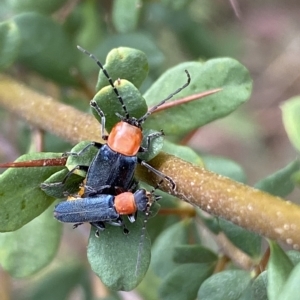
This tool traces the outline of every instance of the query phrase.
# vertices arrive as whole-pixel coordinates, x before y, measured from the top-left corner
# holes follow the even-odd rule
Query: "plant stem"
[[[292,246],[296,250],[300,249],[300,207],[295,204],[238,182],[232,180],[228,178],[193,165],[176,157],[162,153],[149,162],[152,166],[158,169],[163,173],[169,176],[176,182],[177,186],[175,193],[166,185],[163,186],[166,190],[181,199],[191,204],[196,206],[209,213],[223,218],[249,230],[272,239],[282,241]],[[153,184],[153,180],[159,180],[145,170],[138,169],[139,178],[149,183]]]
[[[219,175],[193,165],[173,156],[161,153],[151,161],[151,165],[172,178],[177,184],[176,192],[172,191],[166,184],[162,184],[162,189],[193,205],[200,207],[202,210],[230,221],[242,227],[272,239],[283,241],[298,250],[300,246],[300,207],[292,203]],[[81,112],[69,106],[60,103],[46,96],[40,94],[7,76],[0,75],[0,105],[4,108],[35,126],[48,131],[69,141],[76,143],[83,140],[93,140],[100,141],[100,125],[92,116]],[[138,178],[154,185],[160,180],[140,166],[137,170]]]
[[[70,106],[61,103],[50,97],[41,94],[7,76],[0,74],[0,106],[23,119],[32,125],[36,127],[52,133],[73,143],[77,143],[83,140],[95,140],[101,142],[100,126],[97,120],[90,114],[85,114]]]

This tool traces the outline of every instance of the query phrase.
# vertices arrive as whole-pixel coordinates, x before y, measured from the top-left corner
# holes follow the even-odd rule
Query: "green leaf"
[[[140,285],[136,289],[142,300],[143,299],[152,300],[157,300],[158,298],[158,296],[157,291],[158,293],[158,288],[160,285],[160,281],[150,268],[148,270],[146,274],[146,275]],[[149,290],[149,286],[151,287]]]
[[[300,171],[296,172],[295,172],[292,177],[292,178],[296,185],[300,186]]]
[[[295,148],[299,151],[300,151],[300,121],[299,117],[300,113],[300,96],[296,96],[288,100],[281,106],[282,112],[283,123],[286,131],[291,142]]]
[[[294,268],[290,274],[283,287],[280,293],[276,299],[281,300],[298,300],[299,298],[298,290],[299,286],[300,270],[300,263],[298,263]]]
[[[206,300],[223,300],[225,299],[236,300],[243,296],[244,291],[247,289],[251,281],[251,277],[249,272],[241,270],[228,270],[216,274],[207,279],[201,286],[199,290],[197,299]]]
[[[117,113],[124,115],[124,111],[121,104],[118,100],[111,86],[108,86],[103,88],[97,93],[93,99],[95,100],[104,113],[106,118],[106,128],[109,133],[113,126],[121,120],[116,114]],[[122,97],[125,104],[128,112],[130,116],[138,118],[144,115],[147,111],[147,106],[145,101],[140,93],[136,87],[130,82],[126,80],[120,80],[117,86],[119,93]],[[97,120],[101,123],[101,119],[93,108],[93,113]]]
[[[97,52],[102,53],[108,53],[112,48],[116,48],[122,45],[125,47],[129,47],[137,49],[145,53],[148,61],[151,68],[156,68],[160,67],[164,60],[164,56],[162,52],[158,47],[155,40],[153,38],[149,33],[145,31],[130,33],[121,34],[109,35],[101,44]],[[131,68],[129,70],[134,66],[138,65],[134,63],[130,64]],[[120,78],[124,78],[115,74],[116,75],[115,79]],[[128,68],[126,68],[124,73],[128,72]],[[123,79],[127,79],[126,77]],[[131,81],[130,79],[127,80]]]
[[[171,8],[172,9],[177,10],[181,10],[185,8],[191,1],[192,0],[162,0],[161,2],[165,5]]]
[[[150,144],[148,148],[148,151],[144,152],[139,152],[138,154],[138,158],[145,161],[148,161],[155,157],[162,149],[164,144],[164,138],[161,134],[160,136],[153,138],[150,140]],[[143,130],[143,136],[142,147],[147,147],[147,138],[150,134],[159,133],[159,132],[150,129],[147,129]]]
[[[72,195],[72,194],[76,194],[80,189],[80,185],[83,181],[84,178],[75,174],[72,174],[67,180],[64,185],[58,185],[60,186],[52,185],[46,186],[46,184],[58,183],[62,182],[62,181],[68,173],[68,169],[64,169],[57,172],[52,175],[46,180],[42,184],[41,188],[48,196],[59,199],[66,198],[66,193]]]
[[[38,72],[44,76],[63,84],[74,84],[75,82],[70,73],[71,68],[75,67],[77,63],[79,52],[71,42],[69,37],[59,24],[54,22],[52,19],[40,14],[33,12],[19,14],[13,19],[19,30],[21,39],[20,51],[19,56],[19,60],[30,68]]]
[[[268,300],[267,289],[267,271],[265,271],[261,273],[253,282],[251,289],[252,298],[249,299],[262,300]]]
[[[0,263],[4,269],[14,277],[20,278],[29,276],[40,270],[51,262],[57,251],[59,244],[61,233],[61,224],[53,219],[53,206],[51,206],[41,215],[15,232],[3,233],[0,234]]]
[[[10,5],[9,1],[0,1],[0,20],[6,20],[8,16],[12,15],[14,13],[11,8]]]
[[[294,265],[298,264],[299,262],[300,264],[300,252],[295,250],[290,250],[286,252],[287,255],[293,264]]]
[[[41,276],[34,282],[33,286],[26,286],[27,288],[23,294],[26,297],[20,297],[20,300],[37,300],[70,299],[70,293],[72,296],[72,291],[80,289],[81,299],[86,299],[84,300],[92,299],[92,293],[90,283],[89,273],[85,267],[77,262],[71,261],[64,261],[60,266]]]
[[[135,30],[138,24],[138,22],[141,11],[142,4],[140,0],[129,0],[125,1],[121,0],[115,0],[113,3],[112,16],[112,20],[117,31],[117,32],[122,33],[126,33]]]
[[[91,162],[97,153],[98,152],[98,148],[91,146],[84,151],[79,155],[73,155],[69,154],[66,164],[67,169],[60,170],[59,172],[55,173],[46,180],[45,180],[44,184],[49,184],[62,182],[66,175],[78,165],[85,166],[89,166]],[[83,181],[86,176],[86,172],[83,170],[75,170],[72,174],[66,181],[64,185],[56,186],[44,186],[46,185],[41,186],[42,190],[48,195],[52,197],[60,199],[66,197],[65,193],[72,194],[76,194],[79,190],[80,185]],[[83,141],[74,146],[68,153],[79,153],[88,145],[92,143],[88,141]]]
[[[159,299],[164,300],[188,300],[196,298],[199,287],[205,279],[206,280],[213,272],[214,268],[214,264],[194,264],[190,263],[188,264],[180,265],[165,277],[159,289]]]
[[[277,196],[284,197],[291,193],[293,190],[295,186],[292,177],[295,172],[299,171],[300,167],[300,162],[298,159],[293,162],[287,165],[287,166],[271,175],[261,180],[257,183],[256,182],[255,187],[259,189],[267,192],[273,195]]]
[[[9,3],[14,10],[18,12],[32,11],[36,11],[41,13],[50,14],[54,12],[64,5],[67,1],[65,0],[54,0],[50,1],[46,0],[37,0],[39,1],[33,0],[21,0],[23,1],[15,0],[10,0]]]
[[[48,196],[41,190],[40,185],[43,182],[54,173],[62,169],[62,165],[57,167],[44,167],[22,168],[10,168],[3,173],[0,178],[0,232],[13,231],[18,229],[42,213],[54,200],[53,198]],[[43,159],[60,158],[62,154],[52,153],[33,153],[24,155],[17,159],[16,161],[27,161],[37,159]]]
[[[107,28],[102,24],[106,22],[103,18],[99,18],[98,1],[85,1],[77,5],[77,10],[73,10],[73,14],[64,24],[65,27],[69,19],[70,25],[75,27],[78,31],[76,38],[77,44],[82,46],[87,49],[94,49],[102,40],[105,34]],[[95,70],[95,65],[94,61],[90,60],[91,63],[86,67],[87,63],[84,56],[81,55],[80,68],[82,70]],[[79,13],[80,17],[80,22],[77,21],[79,16],[75,16]],[[70,28],[69,30],[74,31]],[[92,69],[89,67],[92,66]]]
[[[230,178],[236,181],[245,183],[246,181],[246,174],[242,167],[240,165],[233,161],[229,159],[221,157],[208,155],[202,155],[201,157],[203,160],[204,164],[207,169],[211,171]]]
[[[203,167],[203,162],[201,157],[193,150],[190,147],[178,145],[170,142],[166,140],[164,143],[163,147],[163,151],[165,152],[176,156],[193,164]]]
[[[176,140],[180,139],[191,131],[212,121],[230,114],[249,98],[252,87],[252,81],[246,68],[235,60],[229,58],[211,59],[205,63],[193,62],[184,63],[170,69],[163,74],[151,87],[144,95],[149,108],[153,106],[183,85],[187,81],[184,69],[189,71],[191,78],[191,84],[181,92],[172,98],[172,101],[187,96],[208,90],[218,88],[222,88],[223,90],[198,101],[194,101],[152,114],[145,123],[146,127],[158,130],[163,126],[164,131],[168,137]]]
[[[248,254],[252,257],[258,257],[260,256],[261,248],[261,238],[259,235],[252,232],[246,230],[230,222],[223,219],[219,218],[219,225],[221,229],[224,233],[229,238],[231,242],[243,251]]]
[[[21,40],[18,28],[14,22],[4,22],[0,23],[0,70],[4,70],[11,66],[13,63],[17,58],[19,52]]]
[[[277,243],[273,241],[269,241],[270,246],[271,254],[268,264],[268,294],[269,300],[275,300],[279,299],[278,296],[286,282],[293,268],[293,264],[286,254]]]
[[[175,247],[174,251],[173,260],[178,263],[184,264],[189,263],[209,263],[217,261],[218,257],[215,253],[208,249],[200,245],[181,245],[176,247]]]
[[[184,221],[176,223],[168,228],[159,235],[154,244],[152,248],[152,253],[151,268],[158,277],[163,278],[169,274],[177,265],[179,264],[173,261],[173,254],[176,247],[183,244],[187,244],[188,234],[187,234],[191,225],[191,220],[184,220]]]
[[[154,243],[154,242],[159,235],[166,229],[170,226],[176,223],[178,223],[179,219],[177,215],[171,215],[167,216],[162,214],[158,214],[153,218],[149,219],[147,227],[149,235],[150,235],[152,243]],[[162,201],[158,201],[162,208],[178,208],[178,199],[175,197],[167,193],[165,193],[159,190],[155,190],[155,194],[162,196]],[[148,186],[143,183],[142,182],[141,186],[145,188],[146,185],[146,190],[151,190],[152,187]],[[152,209],[153,205],[151,208]],[[152,217],[152,212],[151,215]]]
[[[135,49],[124,47],[120,47],[112,50],[108,53],[104,67],[111,78],[113,82],[114,82],[120,79],[125,79],[133,84],[138,89],[147,76],[149,67],[148,66],[147,57],[142,51]],[[109,84],[108,80],[104,74],[102,70],[100,70],[96,87],[96,91],[100,91],[104,87],[108,86]],[[119,102],[116,96],[114,101]],[[119,90],[118,83],[116,85]],[[123,99],[125,101],[126,94]]]
[[[95,237],[95,229],[92,228],[90,235],[87,253],[88,259],[91,265],[92,269],[106,286],[113,290],[118,290],[129,291],[135,288],[142,280],[147,272],[150,261],[151,253],[151,244],[150,239],[147,233],[143,233],[142,229],[143,223],[141,218],[134,223],[127,226],[130,232],[127,236],[124,234],[121,228],[115,227],[108,225],[105,231],[100,233],[100,238]]]
[[[218,234],[221,230],[219,222],[219,218],[218,217],[208,216],[208,217],[205,215],[203,213],[200,209],[196,209],[196,212],[197,214],[201,219],[204,223],[206,227],[215,234]]]
[[[69,171],[76,167],[78,165],[89,166],[99,149],[91,145],[88,149],[79,155],[69,155],[67,160],[66,167],[67,167]],[[74,146],[69,152],[72,153],[78,153],[82,150],[89,144],[92,143],[89,141],[82,141]],[[86,173],[80,170],[76,170],[74,174],[82,175],[80,176],[85,177]],[[100,124],[99,126],[99,133],[100,131]]]

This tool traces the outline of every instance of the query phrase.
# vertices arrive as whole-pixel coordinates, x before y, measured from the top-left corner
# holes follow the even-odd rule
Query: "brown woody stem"
[[[224,218],[247,229],[276,240],[280,240],[292,246],[296,249],[300,249],[300,207],[292,203],[219,175],[193,165],[173,156],[162,153],[150,162],[156,168],[173,179],[177,185],[177,190],[173,193],[167,185],[162,185],[163,189],[211,214]],[[69,106],[60,103],[46,96],[40,94],[4,75],[0,75],[0,106],[29,122],[31,124],[75,143],[84,140],[95,140],[100,141],[100,125],[91,115],[85,114]],[[151,183],[159,181],[155,176],[140,167],[137,171],[138,177],[147,182]]]
[[[269,238],[282,241],[293,246],[295,250],[300,248],[300,208],[298,205],[253,188],[207,170],[193,165],[176,157],[162,153],[150,161],[151,165],[170,177],[176,182],[177,186],[176,191],[172,192],[170,188],[166,185],[164,186],[166,190],[181,199],[191,204],[199,207],[203,210],[211,214],[221,217],[249,230],[265,236]],[[159,181],[152,174],[139,168],[138,177],[145,181],[153,184],[153,180]]]
[[[101,141],[100,134],[100,126],[97,120],[90,114],[85,114],[70,106],[63,104],[48,96],[43,95],[37,92],[7,76],[0,74],[0,106],[20,117],[32,125],[39,128],[52,133],[73,143],[77,143],[83,140],[94,140]]]

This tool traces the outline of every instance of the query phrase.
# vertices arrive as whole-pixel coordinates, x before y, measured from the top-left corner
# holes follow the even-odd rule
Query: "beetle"
[[[100,193],[87,186],[84,188],[90,191],[90,196],[85,198],[69,197],[67,201],[63,201],[56,205],[54,211],[54,217],[59,221],[69,223],[75,223],[74,228],[75,228],[83,223],[88,222],[98,230],[103,231],[106,223],[117,226],[122,226],[125,233],[129,233],[123,222],[122,216],[127,215],[130,222],[135,222],[137,211],[143,212],[148,218],[150,206],[156,201],[160,199],[160,196],[155,195],[153,191],[149,192],[144,189],[139,189],[134,192],[124,192],[117,195],[116,196],[107,194]]]
[[[134,173],[138,162],[163,179],[167,180],[175,191],[176,187],[176,183],[170,177],[165,175],[151,166],[145,161],[137,157],[138,152],[143,152],[147,151],[150,145],[151,139],[158,137],[163,135],[163,131],[151,134],[147,136],[147,142],[146,147],[142,147],[143,131],[142,125],[151,114],[158,108],[189,85],[191,80],[190,75],[186,69],[187,81],[183,86],[179,88],[152,108],[140,118],[136,118],[129,115],[123,99],[108,73],[99,60],[91,53],[79,46],[77,46],[78,49],[92,58],[97,64],[103,72],[122,106],[125,116],[115,113],[121,120],[112,129],[109,135],[105,135],[105,115],[94,99],[90,101],[90,106],[94,109],[101,119],[101,123],[102,139],[108,142],[104,144],[93,142],[90,143],[80,151],[76,153],[72,152],[68,152],[64,155],[79,156],[92,146],[98,148],[98,152],[93,159],[90,166],[78,165],[68,172],[64,179],[59,183],[49,184],[51,185],[60,184],[64,184],[70,175],[79,169],[86,171],[86,185],[95,189],[100,186],[109,185],[110,187],[103,190],[103,194],[117,195],[120,192],[129,190],[134,180]],[[85,192],[83,197],[88,197],[90,194]]]

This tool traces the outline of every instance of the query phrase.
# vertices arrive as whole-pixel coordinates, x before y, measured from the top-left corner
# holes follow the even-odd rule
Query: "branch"
[[[280,240],[292,246],[296,250],[300,249],[300,208],[298,205],[253,188],[207,170],[193,165],[176,157],[162,153],[150,161],[151,165],[170,177],[176,182],[177,186],[175,193],[171,191],[170,187],[165,185],[164,189],[181,199],[193,205],[197,206],[208,213],[221,217],[238,225],[246,229],[276,240]],[[158,181],[152,174],[144,170],[138,169],[139,178],[151,184]]]
[[[56,100],[48,96],[43,95],[37,92],[7,76],[0,74],[0,106],[23,119],[32,125],[39,128],[52,133],[72,143],[77,143],[83,140],[95,140],[101,142],[100,133],[100,126],[97,120],[90,114],[85,114],[70,106],[60,103]]]
[[[150,162],[153,166],[173,179],[177,184],[177,190],[173,193],[166,184],[161,187],[166,191],[172,193],[179,198],[211,214],[221,217],[249,230],[273,239],[282,241],[293,246],[295,250],[300,248],[300,209],[297,205],[222,176],[193,165],[173,156],[161,153]],[[0,106],[22,118],[31,124],[55,134],[71,142],[76,143],[83,140],[96,140],[101,142],[99,124],[91,115],[85,114],[69,106],[60,103],[46,96],[40,94],[4,75],[0,75]],[[159,179],[139,166],[137,170],[138,177],[151,184],[155,184]]]

